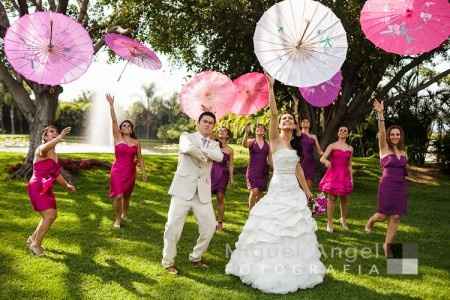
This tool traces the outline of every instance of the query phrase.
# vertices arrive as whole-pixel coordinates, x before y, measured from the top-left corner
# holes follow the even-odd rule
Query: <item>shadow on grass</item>
[[[120,285],[121,287],[138,296],[148,296],[145,294],[140,292],[134,287],[132,283],[135,282],[152,285],[156,283],[156,281],[136,272],[134,272],[127,268],[118,264],[114,259],[106,259],[105,261],[106,265],[99,264],[90,257],[83,251],[78,255],[66,252],[54,250],[47,250],[52,253],[63,256],[62,258],[47,256],[47,258],[56,262],[63,263],[68,267],[67,281],[68,294],[77,299],[84,299],[82,292],[82,275],[91,275],[95,276],[101,280],[103,284],[113,283],[114,282]]]

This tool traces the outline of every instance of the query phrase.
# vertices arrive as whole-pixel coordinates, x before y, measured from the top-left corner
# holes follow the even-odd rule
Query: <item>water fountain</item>
[[[100,152],[111,152],[113,148],[112,130],[109,106],[103,95],[99,95],[99,93],[94,93],[92,97],[93,102],[91,108],[89,112],[88,125],[86,134],[87,138],[87,143],[90,144],[90,148],[94,148]]]

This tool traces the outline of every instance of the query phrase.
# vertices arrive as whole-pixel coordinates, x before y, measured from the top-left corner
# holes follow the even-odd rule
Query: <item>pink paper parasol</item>
[[[237,90],[232,81],[225,75],[218,72],[210,71],[206,71],[197,74],[187,83],[183,87],[180,94],[180,101],[183,112],[196,121],[202,111],[201,105],[203,105],[215,113],[216,117],[219,119],[229,112],[235,98]]]
[[[78,78],[85,73],[92,61],[93,49],[92,42],[86,30],[78,23],[71,18],[62,14],[51,12],[36,12],[36,13],[24,15],[8,28],[4,42],[4,47],[7,59],[15,70],[26,78],[39,84],[52,85],[57,85],[70,82]]]
[[[269,91],[267,79],[265,75],[261,73],[255,72],[251,72],[253,73],[248,73],[236,78],[233,82],[237,88],[237,96],[231,109],[231,112],[241,115],[249,115],[253,114],[257,112],[269,104]]]
[[[311,87],[299,88],[299,90],[304,99],[313,106],[318,107],[325,107],[331,104],[337,97],[341,89],[342,75],[340,71],[334,75],[331,79],[319,85]]]
[[[115,33],[108,33],[104,38],[107,45],[117,54],[127,61],[139,66],[147,69],[156,70],[161,68],[161,62],[155,52],[140,42],[123,35]]]
[[[450,6],[447,0],[368,0],[363,7],[360,18],[361,26],[363,31],[368,39],[378,46],[386,51],[402,55],[414,55],[429,51],[437,47],[450,36]]]

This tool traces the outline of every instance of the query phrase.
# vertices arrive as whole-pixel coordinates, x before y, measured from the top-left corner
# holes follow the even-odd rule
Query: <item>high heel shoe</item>
[[[342,222],[344,221],[341,219],[340,220],[341,225],[344,230],[349,230],[349,228],[346,222]]]
[[[121,223],[117,221],[116,220],[113,224],[113,228],[116,229],[120,229],[121,227]]]
[[[327,224],[326,227],[326,231],[330,233],[333,233],[334,231],[333,226],[329,224]]]
[[[29,250],[30,250],[32,254],[39,257],[44,255],[44,251],[41,246],[30,244],[29,246]]]

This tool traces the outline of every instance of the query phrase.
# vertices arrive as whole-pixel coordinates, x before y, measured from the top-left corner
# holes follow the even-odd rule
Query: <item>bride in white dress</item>
[[[274,171],[267,194],[254,206],[236,244],[225,272],[240,277],[242,282],[266,293],[273,293],[284,294],[302,289],[311,288],[322,282],[325,275],[326,269],[320,259],[321,255],[315,233],[317,226],[307,205],[307,201],[312,195],[308,187],[301,168],[297,151],[292,148],[291,143],[295,126],[294,117],[290,114],[283,114],[278,123],[278,113],[273,92],[273,79],[267,74],[270,85],[270,109],[271,115],[269,132]]]

